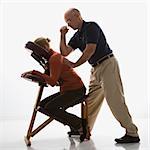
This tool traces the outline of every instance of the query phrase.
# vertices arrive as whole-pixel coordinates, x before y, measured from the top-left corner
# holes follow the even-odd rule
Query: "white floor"
[[[140,118],[136,119],[136,123],[138,124],[141,141],[139,144],[116,144],[115,145],[114,138],[122,136],[124,133],[124,131],[116,121],[114,121],[114,118],[104,118],[100,120],[97,121],[95,126],[93,130],[91,140],[81,143],[77,140],[79,139],[71,138],[69,139],[67,135],[68,127],[61,124],[55,121],[52,122],[46,127],[31,139],[31,143],[32,143],[31,147],[27,147],[24,141],[24,135],[26,135],[26,132],[28,128],[30,117],[28,121],[18,120],[6,120],[0,121],[0,150],[149,150],[150,148],[150,143],[148,125],[148,119]],[[39,123],[35,122],[35,127]]]

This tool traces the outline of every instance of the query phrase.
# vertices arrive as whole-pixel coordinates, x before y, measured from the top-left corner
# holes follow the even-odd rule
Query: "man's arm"
[[[89,60],[94,53],[95,53],[96,45],[97,44],[87,44],[85,50],[84,50],[82,55],[78,60],[75,64],[74,62],[73,68],[74,68],[81,65],[82,64]]]
[[[76,63],[70,62],[70,61],[66,59],[64,60],[65,64],[66,64],[71,67],[75,68],[75,67],[79,66],[84,63],[91,58],[91,56],[95,53],[96,45],[97,44],[87,44],[85,50],[83,52],[82,56],[80,57]]]
[[[63,56],[67,56],[74,50],[68,45],[66,45],[66,33],[67,33],[69,29],[65,26],[63,26],[60,30],[61,34],[60,41],[60,51]]]

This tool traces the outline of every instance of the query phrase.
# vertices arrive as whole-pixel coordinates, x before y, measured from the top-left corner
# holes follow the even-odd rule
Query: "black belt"
[[[98,60],[96,63],[92,64],[92,67],[94,67],[98,65],[99,64],[100,64],[105,60],[109,58],[115,56],[112,54],[108,54],[110,55],[107,55]]]

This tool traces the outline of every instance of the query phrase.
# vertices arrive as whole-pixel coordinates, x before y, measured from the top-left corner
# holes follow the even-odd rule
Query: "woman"
[[[67,112],[66,109],[80,103],[84,100],[84,96],[86,92],[86,89],[80,77],[75,73],[73,69],[65,64],[64,65],[64,60],[65,58],[60,54],[56,52],[51,48],[49,42],[51,41],[42,37],[35,39],[34,43],[49,51],[50,55],[50,57],[48,61],[49,75],[34,70],[30,72],[31,74],[39,76],[43,81],[52,86],[58,85],[58,82],[60,87],[60,92],[54,94],[42,100],[40,103],[39,111],[47,115],[64,124],[64,125],[68,125],[70,128],[75,130],[79,132],[80,134],[80,140],[82,141],[86,138],[87,132],[88,129],[86,120],[79,117],[73,114]]]

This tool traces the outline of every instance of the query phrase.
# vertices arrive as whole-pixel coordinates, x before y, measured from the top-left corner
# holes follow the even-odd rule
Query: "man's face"
[[[73,13],[69,12],[70,13],[66,13],[64,17],[65,21],[68,25],[69,26],[73,29],[75,30],[78,29],[78,16]]]

